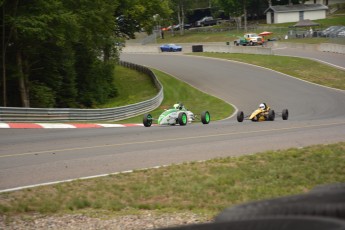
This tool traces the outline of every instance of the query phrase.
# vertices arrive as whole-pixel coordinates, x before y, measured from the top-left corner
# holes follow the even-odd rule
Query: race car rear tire
[[[274,121],[275,117],[275,113],[274,110],[269,110],[268,116],[268,120],[270,121]]]
[[[243,111],[238,111],[237,116],[237,121],[239,122],[243,122],[244,118],[244,114]]]
[[[282,119],[284,120],[288,120],[288,118],[289,114],[288,109],[283,109],[282,114]]]
[[[182,112],[180,113],[179,113],[178,117],[178,121],[179,125],[184,126],[187,124],[188,119],[186,113]]]
[[[144,126],[146,127],[150,127],[152,124],[152,115],[150,114],[144,114],[143,121]]]
[[[208,111],[203,111],[201,114],[201,120],[203,124],[209,124],[211,119],[210,114]]]

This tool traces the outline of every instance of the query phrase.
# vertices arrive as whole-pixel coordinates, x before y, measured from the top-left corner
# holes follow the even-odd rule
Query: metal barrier
[[[102,109],[85,109],[63,108],[32,108],[10,107],[0,107],[0,121],[5,122],[50,122],[87,121],[95,121],[100,120],[117,121],[133,117],[156,109],[161,103],[163,99],[163,87],[153,72],[149,68],[135,64],[121,61],[120,64],[126,67],[139,71],[148,75],[151,77],[155,85],[159,90],[158,94],[154,97],[148,100],[141,102],[129,105],[119,107]]]

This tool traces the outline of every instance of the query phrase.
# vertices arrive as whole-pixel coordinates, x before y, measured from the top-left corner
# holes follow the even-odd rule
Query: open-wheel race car
[[[200,120],[204,124],[209,124],[211,119],[210,114],[207,110],[202,112],[200,117],[195,115],[194,114],[194,113],[185,108],[183,104],[179,103],[173,106],[173,108],[165,110],[159,117],[158,119],[153,118],[151,114],[144,114],[143,121],[143,123],[145,127],[149,127],[152,125],[153,121],[157,121],[158,126],[159,125],[175,125],[179,124],[180,126],[184,126],[188,123],[195,122],[193,121]]]
[[[237,114],[237,121],[239,122],[243,122],[243,120],[260,121],[274,121],[275,117],[278,116],[282,117],[283,120],[287,120],[289,116],[289,114],[288,109],[284,109],[283,108],[282,113],[277,113],[272,109],[264,103],[260,103],[259,108],[255,110],[249,115],[246,115],[242,112],[244,111],[238,111]]]

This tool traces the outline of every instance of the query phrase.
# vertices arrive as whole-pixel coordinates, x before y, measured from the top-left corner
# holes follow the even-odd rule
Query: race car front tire
[[[244,118],[244,114],[243,111],[238,111],[237,116],[237,121],[239,122],[243,122]]]
[[[210,114],[208,111],[203,111],[201,114],[201,120],[203,124],[209,124],[211,119]]]
[[[184,126],[187,124],[188,119],[186,113],[182,112],[178,114],[178,121],[179,125]]]
[[[146,127],[150,127],[152,124],[152,115],[150,114],[144,114],[143,121],[144,126]]]

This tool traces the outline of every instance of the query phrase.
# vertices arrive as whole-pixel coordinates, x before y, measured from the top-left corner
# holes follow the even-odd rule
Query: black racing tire
[[[275,117],[275,111],[273,110],[269,110],[268,115],[268,120],[270,121],[274,121]]]
[[[321,193],[338,192],[342,191],[344,194],[345,196],[345,183],[333,183],[335,184],[331,184],[319,185],[313,188],[310,192],[311,193]]]
[[[241,205],[234,206],[226,209],[218,215],[215,219],[216,222],[223,222],[237,220],[244,220],[250,218],[256,217],[279,216],[309,216],[322,217],[337,218],[345,220],[345,195],[343,190],[337,190],[332,192],[312,192],[299,195],[289,196],[272,199],[246,203]]]
[[[288,118],[289,114],[288,109],[283,109],[282,114],[282,119],[284,120],[288,120]]]
[[[251,40],[249,43],[250,46],[254,46],[254,44]]]
[[[239,122],[243,122],[244,118],[244,114],[243,111],[238,111],[237,114],[237,121]]]
[[[187,124],[187,120],[188,120],[186,113],[182,112],[181,111],[178,115],[178,121],[179,125],[184,126]]]
[[[288,217],[283,216],[279,217],[252,218],[245,220],[241,220],[225,222],[198,224],[181,226],[177,227],[160,228],[160,230],[231,230],[229,229],[238,230],[284,230],[288,229],[299,230],[304,230],[308,229],[317,230],[344,230],[345,226],[345,221],[333,218],[316,217],[304,216],[292,216]]]
[[[152,124],[152,115],[150,114],[144,114],[143,121],[144,126],[146,127],[150,127]]]
[[[209,112],[207,111],[203,111],[201,114],[201,120],[203,124],[209,124],[211,120],[211,117]]]

